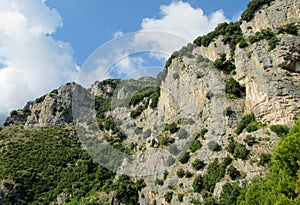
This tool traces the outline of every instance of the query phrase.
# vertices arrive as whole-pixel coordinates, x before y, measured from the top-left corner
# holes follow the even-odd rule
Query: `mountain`
[[[110,79],[94,83],[88,90],[75,83],[69,83],[27,104],[23,109],[11,112],[0,131],[0,169],[0,204],[186,204],[297,204],[300,200],[299,194],[300,128],[298,113],[300,109],[300,57],[299,14],[300,2],[296,0],[252,0],[243,14],[240,22],[219,24],[213,32],[197,37],[193,42],[174,52],[167,61],[164,69],[156,78],[146,77],[136,80]]]

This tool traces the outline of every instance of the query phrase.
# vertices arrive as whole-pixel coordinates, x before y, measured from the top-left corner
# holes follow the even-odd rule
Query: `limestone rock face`
[[[69,83],[64,85],[59,88],[54,90],[50,93],[43,96],[33,101],[28,102],[26,106],[22,109],[24,110],[13,111],[6,121],[5,124],[7,125],[14,124],[18,122],[24,123],[24,128],[38,127],[56,125],[62,125],[72,123],[73,119],[72,114],[72,96],[75,83]]]

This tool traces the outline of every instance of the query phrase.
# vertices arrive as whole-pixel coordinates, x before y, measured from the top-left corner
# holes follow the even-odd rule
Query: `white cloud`
[[[207,16],[201,8],[193,8],[189,3],[185,3],[181,1],[177,1],[170,4],[161,6],[161,18],[146,18],[141,21],[141,29],[137,32],[124,35],[121,31],[114,33],[115,38],[94,52],[83,66],[78,81],[83,85],[88,86],[96,80],[114,77],[116,78],[138,76],[142,73],[152,75],[154,67],[156,74],[158,69],[157,64],[144,66],[144,61],[133,54],[141,53],[142,56],[148,53],[148,57],[154,57],[163,63],[170,56],[172,52],[179,49],[199,36],[207,33],[215,28],[218,24],[229,20],[224,15],[223,11],[219,10]]]
[[[222,10],[219,10],[213,13],[208,16],[206,16],[201,8],[193,8],[189,3],[178,1],[179,2],[174,2],[169,5],[164,5],[160,7],[162,16],[160,19],[151,18],[147,18],[143,19],[141,26],[143,30],[151,30],[167,32],[187,39],[192,42],[197,36],[205,34],[210,31],[214,29],[218,24],[225,21],[229,21],[225,16]]]
[[[59,13],[55,10],[50,8],[46,5],[44,0],[1,0],[0,5],[0,65],[2,65],[0,69],[0,91],[1,95],[0,102],[0,113],[6,113],[10,110],[22,107],[27,101],[45,93],[54,88],[59,86],[67,81],[72,81],[76,72],[76,65],[73,59],[71,46],[67,43],[55,40],[51,35],[56,31],[56,29],[62,26],[62,19]]]

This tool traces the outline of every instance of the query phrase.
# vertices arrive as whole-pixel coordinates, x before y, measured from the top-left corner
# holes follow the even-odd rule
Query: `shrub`
[[[188,136],[189,135],[187,131],[183,128],[181,128],[178,133],[179,140],[180,139],[186,139]]]
[[[154,182],[155,185],[160,185],[161,187],[164,183],[164,180],[162,179],[156,179]]]
[[[294,23],[290,23],[288,24],[287,24],[278,28],[278,33],[281,34],[279,33],[284,33],[294,35],[296,35],[297,37],[298,33],[298,26]]]
[[[188,152],[185,153],[178,157],[180,158],[178,160],[183,164],[187,163],[189,161],[190,157],[190,153]]]
[[[245,87],[240,86],[240,84],[233,78],[231,78],[226,82],[225,87],[225,93],[231,95],[232,95],[239,98],[240,97],[242,97],[245,93]]]
[[[264,166],[270,163],[271,161],[271,155],[268,153],[262,153],[262,155],[261,153],[259,157],[260,159],[258,163],[259,166]]]
[[[179,178],[183,178],[185,175],[185,171],[181,168],[179,169],[178,169],[176,173]]]
[[[167,192],[164,196],[166,202],[170,203],[173,197],[173,192]]]
[[[241,20],[249,22],[251,20],[252,20],[256,12],[257,11],[263,7],[264,5],[268,5],[273,1],[275,0],[253,0],[248,3],[246,11],[243,12],[241,16]]]
[[[255,136],[254,138],[252,135],[247,135],[245,139],[244,140],[245,143],[249,146],[253,146],[256,142]]]
[[[200,192],[202,191],[203,187],[203,179],[202,175],[198,175],[194,180],[192,186],[195,192],[201,193]]]
[[[178,125],[174,122],[170,124],[166,124],[164,128],[165,131],[168,131],[173,134],[177,132],[179,129],[180,128],[176,126]]]
[[[208,144],[208,146],[211,151],[216,151],[214,152],[221,151],[221,149],[222,149],[220,145],[214,141],[210,141]]]
[[[253,113],[248,115],[243,116],[240,122],[238,123],[237,128],[235,132],[238,134],[240,134],[251,122],[255,121],[255,117]]]
[[[220,195],[220,200],[219,204],[222,205],[226,205],[237,204],[237,198],[239,197],[241,190],[241,189],[238,184],[239,183],[234,183],[232,184],[228,182],[223,185],[221,194]]]
[[[277,134],[278,137],[282,137],[286,135],[287,133],[288,135],[289,129],[286,125],[272,125],[270,128],[273,132]]]
[[[195,140],[190,150],[191,150],[192,154],[193,153],[201,149],[203,145],[198,141],[200,140]]]
[[[230,165],[227,169],[227,173],[230,177],[233,181],[234,180],[239,177],[240,177],[240,172],[232,165]]]
[[[251,122],[248,126],[247,124],[246,131],[250,133],[251,132],[257,131],[259,128],[259,123],[255,121]]]
[[[169,147],[169,152],[174,155],[177,155],[180,151],[176,145],[175,144],[171,144]]]
[[[166,161],[166,166],[170,167],[171,166],[175,163],[176,160],[171,156],[170,155]]]
[[[223,52],[220,56],[220,58],[216,59],[214,63],[213,63],[216,68],[225,72],[225,73],[229,73],[234,70],[235,70],[235,66],[232,62],[232,60],[226,60],[226,54],[224,53]]]
[[[208,129],[205,128],[203,129],[198,133],[197,134],[197,138],[199,138],[199,137],[203,139],[204,139],[205,134],[208,132]]]
[[[235,159],[239,159],[237,158],[244,160],[246,160],[248,156],[248,155],[250,152],[251,151],[247,150],[246,146],[244,144],[236,143],[235,146],[233,155]]]
[[[273,50],[278,44],[280,41],[280,39],[278,37],[274,36],[268,41],[269,49],[269,51]]]
[[[185,195],[181,194],[178,194],[178,200],[179,202],[183,202],[183,196]]]
[[[234,112],[231,107],[226,107],[224,111],[223,112],[223,113],[225,116],[229,116],[233,114]]]
[[[179,74],[177,73],[179,72],[175,72],[174,74],[173,72],[173,79],[176,80],[180,78]]]
[[[192,163],[192,167],[196,170],[200,170],[204,168],[205,166],[205,165],[204,161],[197,159]]]

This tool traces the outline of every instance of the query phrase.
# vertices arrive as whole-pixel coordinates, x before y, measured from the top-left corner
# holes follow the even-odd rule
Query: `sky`
[[[31,0],[0,0],[0,123],[11,110],[24,107],[27,101],[32,100],[66,83],[76,81],[88,87],[95,80],[118,77],[125,78],[135,78],[149,74],[154,75],[161,70],[167,57],[175,50],[192,41],[198,36],[213,30],[219,23],[239,20],[240,13],[246,9],[249,0],[188,0],[184,1],[160,0],[152,1],[130,0]]]

